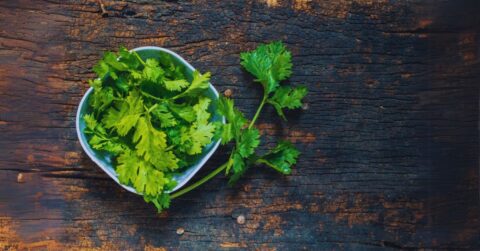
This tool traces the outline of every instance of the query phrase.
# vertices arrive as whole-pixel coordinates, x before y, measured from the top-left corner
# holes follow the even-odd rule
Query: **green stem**
[[[158,103],[155,104],[149,108],[147,109],[147,113],[149,113],[158,106]]]
[[[134,52],[134,54],[141,63],[145,66],[146,64],[141,58],[138,54],[138,53],[134,51],[133,54]]]
[[[263,98],[255,114],[248,127],[248,129],[251,129],[255,123],[260,113],[263,108],[264,104],[265,105],[268,95],[265,93]]]
[[[182,196],[183,194],[187,193],[192,190],[206,182],[215,176],[226,168],[228,164],[228,161],[222,165],[206,176],[200,180],[191,185],[176,192],[170,195],[171,200],[172,199]]]
[[[151,98],[158,101],[164,101],[164,99],[159,98],[149,94],[143,91],[141,91],[142,95],[147,96],[145,97]]]

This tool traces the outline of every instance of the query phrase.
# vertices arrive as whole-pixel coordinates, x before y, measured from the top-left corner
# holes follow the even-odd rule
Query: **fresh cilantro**
[[[179,91],[191,84],[190,83],[184,79],[179,79],[177,80],[165,80],[164,83],[167,90],[172,91]]]
[[[194,97],[198,94],[205,91],[209,86],[210,73],[208,72],[204,74],[202,74],[198,71],[194,71],[193,74],[193,79],[189,87],[183,92],[176,96],[175,95],[175,99],[188,96],[189,97]]]
[[[230,158],[225,167],[227,175],[233,169],[229,182],[234,183],[245,173],[252,163],[259,164],[265,164],[284,174],[289,174],[291,171],[291,166],[296,163],[296,159],[299,153],[292,144],[283,142],[262,157],[255,156],[255,151],[260,142],[260,135],[258,130],[253,127],[261,111],[266,103],[273,105],[280,117],[286,120],[283,109],[294,109],[302,106],[302,100],[308,92],[306,88],[302,86],[298,87],[281,86],[280,81],[287,79],[292,72],[291,54],[281,42],[275,42],[258,46],[254,51],[241,53],[241,65],[256,78],[256,81],[261,83],[264,89],[264,96],[254,116],[246,128],[246,120],[241,112],[234,107],[232,100],[225,98],[221,98],[219,102],[219,112],[226,117],[227,122],[222,129],[222,144],[235,140],[235,146]]]
[[[221,135],[222,137],[222,144],[226,144],[231,140],[235,138],[238,142],[240,140],[241,130],[246,125],[247,121],[242,112],[237,109],[234,105],[234,101],[228,98],[220,97],[218,104],[218,109],[221,114],[226,117],[227,123],[223,126]]]
[[[304,98],[308,91],[306,87],[302,86],[294,88],[290,87],[285,87],[281,86],[276,90],[274,94],[271,98],[267,99],[267,102],[273,105],[279,116],[286,120],[286,118],[283,112],[284,108],[293,109],[300,108],[302,105],[302,99]]]
[[[283,174],[291,174],[291,166],[295,164],[297,158],[300,153],[293,145],[293,144],[287,141],[282,141],[267,153],[256,160],[256,163],[260,163],[265,164],[270,167]]]
[[[281,85],[281,82],[291,76],[292,70],[291,54],[281,42],[260,45],[253,51],[241,53],[241,65],[263,86],[264,94],[256,113],[251,120],[247,120],[241,111],[235,107],[233,100],[225,97],[219,97],[215,104],[219,113],[226,118],[226,123],[211,122],[212,100],[204,94],[209,87],[210,73],[193,72],[190,82],[184,75],[185,68],[174,64],[169,55],[161,54],[156,58],[142,59],[139,54],[121,48],[118,54],[107,52],[93,69],[99,78],[88,82],[95,89],[89,101],[93,112],[84,116],[86,127],[84,131],[89,135],[89,144],[95,149],[109,152],[114,158],[119,181],[123,184],[134,187],[138,193],[142,193],[145,201],[152,203],[160,210],[169,207],[170,201],[194,189],[224,171],[229,178],[229,184],[234,184],[254,165],[265,165],[285,175],[289,174],[300,153],[291,142],[282,141],[262,155],[256,153],[260,143],[260,132],[254,126],[265,104],[271,104],[281,118],[285,119],[284,109],[295,109],[302,106],[302,100],[308,92],[305,86],[294,87]],[[176,185],[173,174],[192,164],[215,137],[220,137],[222,145],[233,142],[229,160],[195,183],[172,194],[167,193]]]
[[[94,68],[97,78],[88,82],[94,89],[89,99],[91,112],[83,117],[86,125],[84,132],[88,135],[89,144],[94,149],[108,152],[113,158],[119,181],[123,184],[131,186],[139,193],[143,194],[145,201],[152,203],[160,210],[169,206],[170,198],[167,191],[173,189],[175,185],[172,173],[181,171],[180,168],[193,165],[196,158],[211,141],[218,124],[211,122],[210,106],[213,101],[205,95],[209,85],[210,73],[193,72],[191,82],[184,75],[184,68],[175,64],[170,55],[160,54],[155,58],[142,59],[139,54],[120,47],[119,53],[107,52]]]
[[[291,54],[281,42],[272,42],[274,43],[259,45],[255,51],[241,53],[241,65],[249,72],[256,77],[256,80],[262,84],[267,94],[275,91],[279,84],[279,82],[289,77],[291,74],[292,63],[291,62]]]

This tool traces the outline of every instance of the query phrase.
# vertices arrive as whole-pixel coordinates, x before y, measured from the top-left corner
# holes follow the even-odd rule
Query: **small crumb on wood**
[[[307,103],[303,103],[302,108],[304,110],[308,110],[309,108],[309,104]]]
[[[17,182],[20,183],[24,183],[25,182],[24,178],[23,173],[18,173],[17,178]]]
[[[239,215],[237,218],[237,223],[242,225],[245,224],[245,216],[243,215]]]
[[[183,235],[185,230],[183,230],[185,229],[181,227],[176,230],[177,235]]]
[[[227,97],[231,97],[233,92],[232,91],[231,89],[226,89],[224,92],[224,96]]]

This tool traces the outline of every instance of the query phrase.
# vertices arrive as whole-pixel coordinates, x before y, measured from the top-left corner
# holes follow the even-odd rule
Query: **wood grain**
[[[304,0],[232,1],[59,1],[8,0],[0,2],[0,248],[6,250],[28,249],[69,250],[214,250],[221,249],[296,250],[412,248],[453,249],[480,249],[479,157],[478,110],[479,95],[480,5],[477,1],[310,1]],[[218,177],[201,188],[175,201],[168,211],[159,215],[139,197],[121,189],[94,165],[82,151],[75,133],[75,112],[80,99],[87,88],[86,80],[93,77],[91,69],[103,52],[124,45],[130,48],[147,45],[162,46],[176,51],[202,71],[212,71],[214,85],[221,91],[230,88],[239,107],[251,116],[262,92],[242,70],[239,64],[239,52],[254,48],[258,43],[282,39],[293,53],[294,73],[290,82],[307,84],[310,90],[307,111],[289,113],[287,123],[278,120],[270,108],[260,117],[260,125],[266,145],[281,137],[293,140],[303,153],[292,175],[285,178],[263,167],[254,168],[236,187],[227,187],[225,177]],[[204,169],[210,170],[226,158],[227,150],[222,148]],[[236,216],[245,215],[245,225],[236,224]],[[176,235],[176,228],[185,228],[184,235]],[[106,13],[102,15],[100,2],[104,4]]]

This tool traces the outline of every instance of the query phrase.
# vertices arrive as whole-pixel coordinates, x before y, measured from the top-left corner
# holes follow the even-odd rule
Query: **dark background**
[[[103,1],[106,13],[102,16],[99,1],[23,1],[5,0],[0,2],[0,249],[49,249],[88,248],[101,250],[132,249],[216,250],[222,248],[273,250],[376,249],[391,248],[480,249],[479,154],[478,116],[479,100],[480,1],[310,1],[306,0],[204,1]],[[219,176],[204,186],[175,201],[169,210],[159,215],[139,197],[124,190],[107,177],[82,151],[75,132],[75,112],[80,99],[88,87],[86,80],[94,77],[91,68],[106,50],[117,50],[119,44],[132,48],[147,45],[162,46],[176,51],[203,72],[211,70],[213,84],[221,91],[230,88],[240,109],[251,116],[259,102],[261,90],[239,66],[239,53],[271,40],[283,40],[293,54],[294,72],[290,82],[306,84],[310,90],[307,111],[288,113],[289,122],[281,122],[270,107],[260,117],[259,124],[265,144],[272,144],[279,138],[286,138],[295,142],[303,153],[292,175],[286,178],[264,167],[253,168],[235,187],[228,187],[226,178]],[[210,170],[226,158],[227,149],[221,148],[203,169]],[[246,216],[246,224],[235,223],[239,214]],[[175,234],[178,227],[186,229],[183,235]]]

